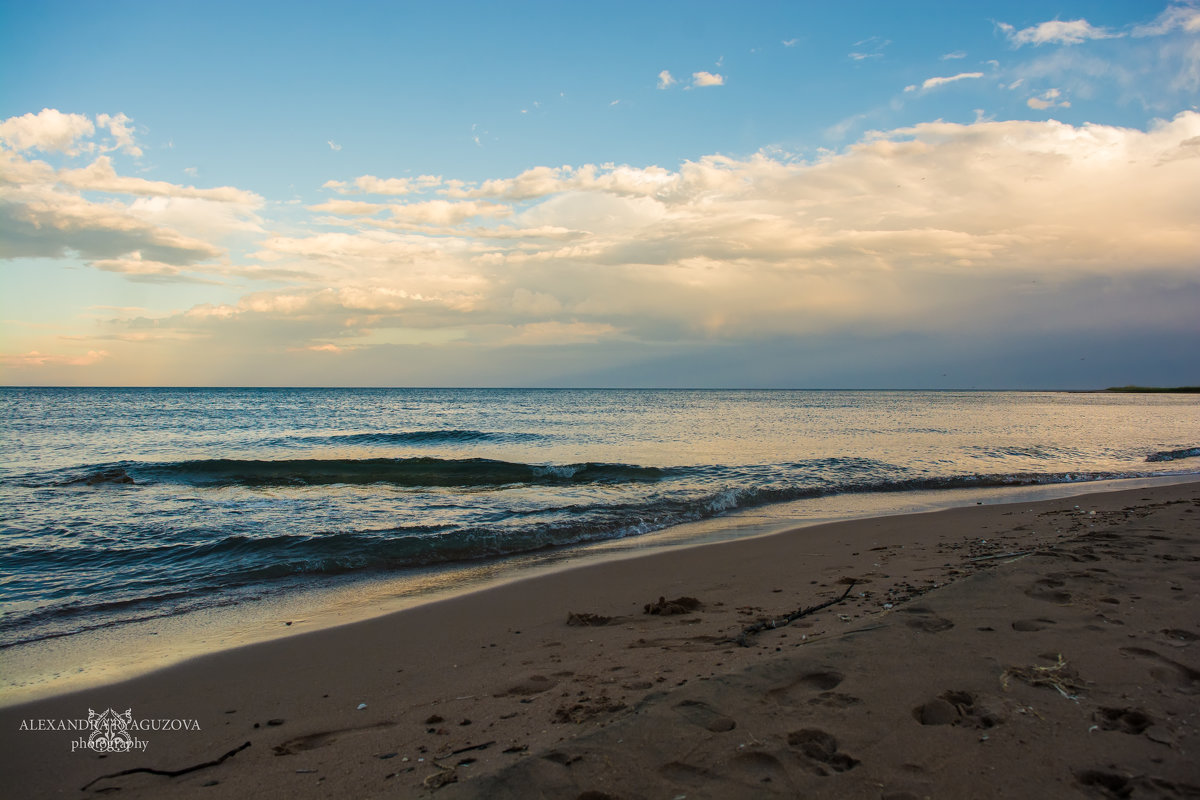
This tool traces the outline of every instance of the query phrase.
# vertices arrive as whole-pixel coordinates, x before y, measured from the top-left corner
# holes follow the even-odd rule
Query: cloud
[[[1028,98],[1027,103],[1028,107],[1037,110],[1045,110],[1056,107],[1067,108],[1071,105],[1069,101],[1057,99],[1062,95],[1059,89],[1051,88],[1039,96]]]
[[[328,140],[327,143],[329,147],[332,151],[340,151],[343,149],[341,145],[337,143],[332,140]]]
[[[107,128],[116,142],[115,149],[119,149],[136,158],[140,158],[143,154],[142,149],[135,143],[130,125],[132,120],[123,113],[112,115],[102,113],[97,116],[97,124],[101,127]]]
[[[883,50],[892,42],[889,40],[884,40],[877,36],[872,36],[865,39],[855,42],[853,46],[857,49],[849,53],[848,57],[855,61],[859,61],[883,57]]]
[[[508,205],[476,201],[456,202],[440,199],[418,202],[382,204],[340,200],[332,200],[318,205],[308,206],[309,210],[351,217],[372,217],[383,211],[390,211],[390,218],[366,220],[362,224],[384,227],[443,226],[455,226],[467,220],[481,217],[492,219],[510,216],[513,212]]]
[[[620,332],[613,326],[605,323],[548,321],[528,323],[517,327],[510,336],[501,336],[498,343],[504,345],[545,346],[550,345],[557,346],[587,342],[593,342],[610,337]]]
[[[786,40],[782,40],[781,43],[784,47],[790,48],[795,46],[799,40],[796,38]]]
[[[701,87],[722,86],[725,82],[724,76],[704,71],[700,71],[692,73],[693,81],[692,85],[696,87]]]
[[[941,55],[940,61],[963,59],[967,55],[965,51],[958,50]]]
[[[616,195],[639,196],[653,196],[669,189],[676,178],[670,171],[657,167],[636,168],[625,165],[598,165],[587,164],[577,167],[566,165],[559,167],[535,167],[525,171],[512,178],[487,180],[476,186],[470,186],[462,182],[449,181],[441,193],[456,199],[494,198],[515,201],[538,198],[575,189],[597,189]]]
[[[343,216],[372,216],[390,207],[386,204],[347,200],[339,200],[335,199],[318,204],[307,206],[310,211],[333,214]]]
[[[90,262],[91,266],[102,271],[122,274],[134,282],[151,283],[185,283],[213,285],[218,282],[209,279],[205,279],[189,273],[179,266],[143,258],[141,252],[135,251],[126,257],[94,260]]]
[[[657,89],[666,89],[677,83],[677,80],[673,77],[669,71],[664,69],[658,75]]]
[[[37,114],[27,113],[21,116],[9,118],[0,123],[0,139],[6,146],[16,150],[38,149],[48,153],[57,152],[73,155],[80,151],[74,146],[78,140],[94,134],[95,126],[88,117],[78,114],[65,114],[55,109],[45,108]]]
[[[439,185],[443,181],[439,176],[423,175],[413,178],[381,178],[371,175],[363,175],[354,179],[351,183],[335,180],[330,180],[323,184],[322,188],[331,189],[339,194],[370,194],[399,196],[426,190]]]
[[[260,231],[257,210],[264,206],[261,196],[232,187],[200,188],[119,175],[109,155],[99,155],[89,165],[78,168],[59,167],[26,156],[28,149],[74,157],[84,153],[122,150],[136,157],[142,153],[132,137],[132,120],[123,114],[96,116],[101,130],[111,134],[114,144],[88,141],[98,130],[86,117],[47,109],[36,115],[27,114],[0,122],[0,130],[13,149],[0,148],[0,258],[83,258],[104,270],[120,272],[141,279],[198,280],[181,271],[224,255],[224,249],[212,243],[228,236]]]
[[[710,155],[672,169],[613,164],[545,167],[477,183],[443,181],[444,200],[389,204],[386,218],[347,219],[343,233],[308,232],[265,237],[253,259],[301,273],[291,286],[248,294],[233,303],[200,306],[156,321],[157,329],[205,336],[208,342],[260,342],[263,348],[355,347],[356,358],[397,341],[457,342],[455,348],[487,348],[625,342],[659,346],[833,335],[839,330],[881,336],[899,329],[936,335],[1027,328],[1031,308],[1047,331],[1134,319],[1142,297],[1193,281],[1200,201],[1192,190],[1200,177],[1200,114],[1187,111],[1146,131],[1108,126],[1019,121],[936,122],[868,134],[850,147],[807,161],[768,151],[744,158]],[[1184,325],[1183,300],[1161,312],[1175,325]],[[511,227],[457,227],[475,220],[510,219]]]
[[[52,366],[89,366],[109,357],[109,352],[101,350],[91,350],[84,354],[80,355],[48,354],[34,350],[23,354],[0,354],[0,363],[11,368],[22,368]]]
[[[61,257],[76,253],[87,259],[110,258],[138,252],[151,259],[180,266],[192,264],[220,256],[223,251],[207,242],[140,218],[125,205],[112,202],[94,203],[75,195],[38,189],[9,190],[0,191],[0,258],[35,257]]]
[[[1200,33],[1200,4],[1193,2],[1178,2],[1170,4],[1152,23],[1134,27],[1132,34],[1135,37],[1161,36],[1177,30],[1191,34]]]
[[[94,267],[138,282],[225,281],[216,299],[174,311],[114,312],[94,337],[79,340],[80,352],[114,349],[103,365],[112,374],[133,374],[145,364],[162,365],[161,379],[230,380],[232,365],[246,365],[246,379],[274,379],[247,366],[254,363],[295,376],[326,363],[358,366],[339,380],[417,380],[395,365],[423,364],[422,380],[458,380],[561,356],[563,368],[599,352],[619,363],[646,353],[751,352],[783,342],[890,341],[897,331],[930,341],[1001,340],[1015,329],[1045,337],[1141,324],[1193,331],[1200,210],[1200,112],[1186,111],[1146,129],[1040,121],[933,122],[864,134],[847,146],[805,159],[773,149],[741,157],[712,154],[669,167],[612,163],[545,165],[475,181],[429,176],[391,178],[368,175],[328,182],[329,200],[289,210],[285,225],[261,222],[261,197],[234,187],[198,188],[123,176],[106,155],[73,170],[0,148],[0,246],[4,255],[86,259]],[[67,366],[51,344],[30,341],[19,348],[48,375]],[[1061,83],[1032,99],[1057,104],[1075,89]],[[90,143],[86,135],[65,145],[74,149]],[[245,290],[240,281],[271,280]]]
[[[971,72],[969,73],[960,73],[952,76],[944,77],[932,77],[925,80],[919,88],[925,91],[944,85],[966,79],[976,79],[984,77],[982,72]],[[912,92],[918,89],[917,85],[910,85],[905,87],[905,92]]]
[[[234,203],[256,208],[263,204],[262,198],[254,193],[226,186],[209,189],[199,189],[194,187],[118,175],[109,156],[100,156],[85,168],[60,171],[56,177],[59,184],[82,190],[121,194],[199,199],[223,203]]]
[[[998,23],[998,26],[1015,46],[1051,44],[1074,45],[1089,40],[1117,38],[1124,34],[1110,32],[1103,28],[1096,28],[1082,18],[1073,21],[1052,20],[1019,30],[1006,23]]]

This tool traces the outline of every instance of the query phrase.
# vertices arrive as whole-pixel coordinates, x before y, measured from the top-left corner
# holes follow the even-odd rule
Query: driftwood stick
[[[1033,552],[1032,550],[1027,550],[1023,551],[1019,551],[975,557],[967,559],[970,562],[975,562],[998,559],[1010,557],[1015,557],[1027,555]]]
[[[457,755],[466,752],[486,749],[497,742],[494,740],[480,744],[468,746],[453,750],[449,753],[437,758],[446,758],[453,755]]]
[[[139,773],[145,773],[170,777],[176,777],[209,767],[218,765],[239,752],[251,746],[251,742],[248,741],[216,759],[176,770],[163,770],[154,768],[140,767],[128,769],[113,773],[100,776],[81,787],[81,791],[85,791],[94,784],[103,779],[114,778]]]
[[[774,629],[785,626],[796,620],[841,602],[847,597],[856,584],[853,580],[840,597],[806,608],[802,608],[780,619],[772,619],[757,623],[745,628],[736,638],[731,640],[744,647],[749,646],[747,637],[767,629]]]

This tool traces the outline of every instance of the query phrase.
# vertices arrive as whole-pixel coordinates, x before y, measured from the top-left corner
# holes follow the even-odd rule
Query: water
[[[1122,394],[576,390],[44,389],[0,388],[3,420],[0,478],[0,649],[308,588],[344,575],[385,577],[413,567],[437,569],[546,549],[635,536],[741,509],[818,497],[1083,481],[1200,472],[1200,403],[1195,396]]]

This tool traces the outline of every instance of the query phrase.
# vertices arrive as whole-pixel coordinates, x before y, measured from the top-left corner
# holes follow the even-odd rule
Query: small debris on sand
[[[702,607],[702,603],[694,597],[682,596],[669,601],[661,595],[657,602],[646,604],[644,608],[644,613],[649,614],[666,615],[685,614],[690,613]]]

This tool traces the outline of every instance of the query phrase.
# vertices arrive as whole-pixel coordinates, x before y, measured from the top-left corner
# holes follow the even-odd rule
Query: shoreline
[[[143,675],[210,654],[381,617],[434,602],[585,565],[632,558],[675,549],[786,533],[798,529],[852,520],[926,513],[981,504],[1029,502],[1200,480],[1194,473],[1031,485],[837,494],[753,507],[644,534],[475,562],[405,570],[398,575],[347,575],[306,586],[306,579],[296,579],[294,588],[274,587],[253,599],[108,626],[86,632],[11,646],[0,653],[5,664],[4,686],[0,687],[0,708],[92,688]]]
[[[879,796],[883,785],[898,799],[986,784],[979,796],[1020,796],[1041,779],[1070,783],[1083,791],[1153,780],[1182,789],[1200,785],[1188,748],[1197,746],[1198,626],[1200,484],[1195,481],[1013,504],[958,507],[924,514],[855,519],[693,547],[678,547],[556,570],[377,617],[204,655],[133,679],[0,709],[9,783],[28,797],[72,793],[98,776],[141,766],[170,771],[214,760],[249,740],[251,746],[219,763],[172,778],[143,772],[94,782],[87,793],[120,786],[123,796],[235,797],[262,791],[304,796],[426,796],[664,796]],[[67,732],[20,730],[21,720],[86,718],[88,708],[132,709],[134,718],[195,719],[200,731],[152,731],[146,751],[121,754],[71,753]],[[1057,649],[1080,683],[1075,701],[1047,687],[999,680],[1012,669],[1048,675],[1056,664],[1038,658]],[[855,580],[847,600],[737,646],[731,640],[747,625],[836,598]],[[978,759],[1028,757],[1040,756],[1004,790],[975,770]],[[700,606],[678,615],[644,614],[660,598],[695,597]],[[604,625],[567,625],[569,613],[604,618]]]

